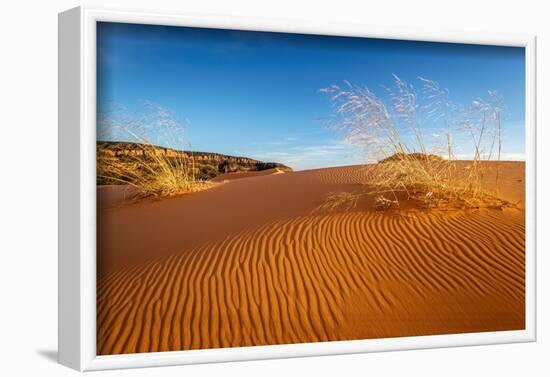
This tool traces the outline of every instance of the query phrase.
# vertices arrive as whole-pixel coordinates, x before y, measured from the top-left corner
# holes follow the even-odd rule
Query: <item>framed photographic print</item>
[[[90,370],[531,341],[535,341],[535,38],[494,34],[388,29],[358,25],[269,19],[161,14],[81,8],[59,14],[59,361],[77,370]]]

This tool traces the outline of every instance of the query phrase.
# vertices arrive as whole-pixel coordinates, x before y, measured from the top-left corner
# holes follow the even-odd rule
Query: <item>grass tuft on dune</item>
[[[501,125],[502,99],[494,92],[490,91],[488,100],[478,99],[466,106],[452,102],[448,97],[449,93],[435,81],[419,78],[422,84],[422,96],[410,85],[394,74],[394,87],[388,88],[386,96],[379,96],[366,87],[362,87],[346,82],[344,86],[333,85],[321,90],[329,96],[334,105],[334,121],[331,126],[342,133],[347,141],[362,150],[367,160],[380,162],[369,171],[368,182],[382,209],[398,207],[403,200],[422,201],[426,208],[431,208],[452,205],[466,208],[489,207],[504,207],[512,205],[499,197],[499,173],[497,169],[495,190],[489,190],[484,179],[485,171],[482,162],[493,159],[500,160],[502,142]],[[455,140],[461,140],[461,146],[467,145],[474,152],[470,168],[458,180],[455,153]],[[434,140],[427,141],[429,133]],[[435,128],[440,134],[434,133]]]
[[[106,134],[99,136],[111,140],[123,140],[131,143],[137,149],[123,158],[111,158],[108,154],[102,153],[101,146],[97,145],[97,179],[107,183],[131,185],[134,189],[132,194],[135,198],[152,197],[163,197],[200,191],[211,188],[214,184],[198,178],[193,154],[188,157],[181,153],[170,153],[174,146],[190,145],[186,141],[183,127],[169,111],[157,105],[150,103],[145,103],[146,114],[139,116],[127,113],[119,108],[114,114],[101,116],[99,120],[99,129]],[[165,148],[159,147],[164,144]]]
[[[196,177],[193,161],[186,158],[170,156],[161,149],[149,143],[137,144],[142,152],[135,155],[126,157],[123,163],[118,159],[113,159],[98,155],[97,164],[97,174],[99,178],[114,184],[126,184],[132,186],[135,190],[135,197],[164,197],[179,194],[195,192],[210,188],[216,184],[201,180]]]

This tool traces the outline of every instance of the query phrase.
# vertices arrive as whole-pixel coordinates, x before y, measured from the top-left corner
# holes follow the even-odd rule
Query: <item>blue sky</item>
[[[285,163],[296,170],[361,163],[364,159],[359,152],[345,143],[322,119],[332,114],[332,106],[327,96],[318,91],[332,84],[341,84],[344,80],[369,87],[373,91],[383,93],[382,85],[391,86],[393,73],[414,85],[419,85],[418,75],[436,81],[449,90],[452,101],[466,104],[492,90],[496,90],[504,99],[505,107],[503,153],[507,159],[522,159],[524,151],[525,86],[524,75],[525,68],[524,49],[518,48],[302,35],[108,23],[99,23],[97,36],[98,52],[98,113],[109,113],[113,106],[123,106],[138,113],[144,101],[155,103],[167,109],[186,125],[186,136],[194,150],[223,153]],[[462,152],[466,157],[470,152],[465,146]]]

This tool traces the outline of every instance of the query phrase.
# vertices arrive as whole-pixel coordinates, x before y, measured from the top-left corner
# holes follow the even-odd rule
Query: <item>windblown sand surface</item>
[[[518,162],[500,163],[502,197],[519,204],[517,208],[500,210],[427,211],[423,210],[375,211],[371,197],[362,197],[355,209],[317,210],[331,192],[360,192],[369,188],[364,185],[364,167],[356,166],[267,175],[253,175],[243,179],[229,179],[210,190],[162,200],[125,204],[121,187],[99,188],[98,193],[98,278],[97,295],[98,354],[113,354],[309,342],[523,329],[524,325],[524,265],[525,247],[524,164]]]
[[[258,171],[238,172],[221,174],[210,181],[214,182],[225,182],[237,179],[248,178],[268,175],[279,174],[285,173],[282,170],[275,168],[269,169]]]

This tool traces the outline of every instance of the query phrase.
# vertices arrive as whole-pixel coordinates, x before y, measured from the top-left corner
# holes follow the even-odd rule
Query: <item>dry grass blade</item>
[[[332,192],[326,197],[324,202],[312,212],[331,211],[339,209],[350,210],[357,207],[357,204],[360,197],[364,195],[364,193],[346,192]]]

